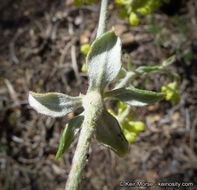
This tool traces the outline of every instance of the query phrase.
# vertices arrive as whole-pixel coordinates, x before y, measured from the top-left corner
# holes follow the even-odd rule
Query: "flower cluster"
[[[119,122],[125,136],[128,142],[134,142],[136,140],[136,136],[141,132],[145,130],[145,126],[144,122],[140,121],[133,121],[128,108],[130,107],[124,103],[120,101],[117,104],[117,115],[112,109],[108,109],[108,112],[112,114]]]
[[[168,101],[173,100],[174,102],[178,102],[180,98],[179,95],[178,90],[178,86],[176,82],[172,82],[165,86],[162,86],[161,91],[166,93],[166,98],[164,98]]]
[[[140,22],[140,16],[144,16],[149,14],[153,12],[156,9],[160,7],[163,2],[165,3],[169,3],[171,1],[169,0],[132,0],[115,0],[115,4],[119,7],[121,7],[118,14],[121,19],[128,18],[129,18],[129,24],[132,26],[137,26]]]

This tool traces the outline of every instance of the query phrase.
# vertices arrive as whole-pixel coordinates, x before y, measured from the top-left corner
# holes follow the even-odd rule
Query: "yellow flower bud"
[[[90,47],[90,45],[88,44],[83,44],[81,47],[81,52],[86,55],[88,54]]]
[[[86,64],[84,63],[82,66],[81,71],[85,73],[86,72],[87,72]]]
[[[145,126],[144,122],[140,121],[136,121],[134,125],[136,131],[141,132],[139,131],[144,131],[145,130]]]
[[[82,6],[83,5],[83,1],[81,0],[74,0],[74,5],[78,7]]]
[[[87,4],[95,3],[99,0],[85,0],[86,5]]]
[[[176,82],[172,82],[174,83],[170,83],[166,86],[162,86],[161,91],[166,93],[166,100],[168,101],[173,100],[174,102],[178,102],[180,98],[179,95]]]
[[[129,23],[131,26],[135,26],[139,25],[140,21],[139,17],[134,13],[132,12],[129,17]]]
[[[133,142],[136,140],[136,134],[131,132],[127,132],[125,135],[125,138],[128,140],[126,141]]]

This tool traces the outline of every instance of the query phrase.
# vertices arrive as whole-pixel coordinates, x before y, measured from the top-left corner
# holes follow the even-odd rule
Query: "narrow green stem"
[[[131,80],[135,77],[136,77],[136,73],[130,71],[129,73],[128,71],[126,75],[122,80],[115,88],[116,89],[126,87]]]
[[[131,106],[127,105],[127,107],[124,111],[120,116],[119,119],[118,119],[121,124],[125,121],[125,119],[128,115],[129,113],[130,115],[131,110]]]
[[[97,35],[96,39],[97,38],[102,35],[105,31],[106,26],[106,22],[105,24],[106,20],[107,10],[108,0],[102,0],[101,5],[100,14],[98,27],[97,31]]]
[[[65,190],[78,190],[81,181],[82,175],[83,170],[86,164],[86,155],[87,155],[93,134],[95,128],[96,122],[100,116],[101,113],[103,109],[102,97],[101,97],[100,93],[96,92],[90,92],[84,97],[83,101],[84,111],[84,120],[80,134],[76,150],[73,159],[70,173],[69,174]]]

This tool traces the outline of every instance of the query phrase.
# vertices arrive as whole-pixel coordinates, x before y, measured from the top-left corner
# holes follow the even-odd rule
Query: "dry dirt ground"
[[[81,72],[81,67],[85,57],[80,53],[80,45],[87,42],[91,43],[95,37],[100,5],[96,4],[79,8],[74,7],[70,1],[60,0],[55,1],[49,0],[38,1],[20,0],[1,0],[0,9],[0,189],[5,190],[63,190],[67,178],[76,144],[76,140],[70,148],[58,161],[54,160],[60,137],[66,121],[82,110],[75,111],[64,118],[53,119],[49,117],[40,115],[30,108],[27,101],[28,91],[45,92],[54,91],[66,93],[74,96],[87,91],[87,75]],[[172,0],[171,6],[164,6],[153,14],[141,19],[141,24],[137,27],[130,27],[126,20],[120,20],[117,16],[117,10],[110,0],[107,28],[115,27],[123,42],[123,54],[122,58],[126,63],[127,57],[131,57],[134,68],[140,65],[150,65],[159,64],[172,54],[177,54],[177,61],[169,68],[180,75],[180,102],[175,104],[164,100],[152,106],[136,109],[137,114],[133,119],[145,121],[147,129],[137,139],[135,143],[131,145],[129,154],[124,158],[118,158],[115,154],[101,146],[94,139],[85,170],[81,189],[88,190],[158,189],[177,189],[179,188],[153,186],[140,188],[136,187],[121,187],[121,181],[133,182],[150,182],[154,183],[163,182],[183,183],[179,189],[197,189],[197,94],[197,0]],[[136,81],[137,86],[143,86],[148,89],[159,91],[162,85],[168,82],[164,74],[156,74],[148,79],[144,85]]]

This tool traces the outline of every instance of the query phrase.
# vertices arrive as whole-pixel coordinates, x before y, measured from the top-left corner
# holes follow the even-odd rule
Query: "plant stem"
[[[82,125],[82,127],[79,138],[78,143],[73,159],[71,168],[65,189],[66,190],[78,190],[80,182],[81,182],[82,174],[82,172],[85,166],[86,162],[86,155],[88,152],[92,137],[94,128],[94,122],[93,124],[94,114],[93,117],[89,120],[85,119]]]
[[[96,38],[97,38],[103,34],[105,30],[106,26],[106,22],[105,24],[107,11],[108,0],[102,0],[101,5],[100,14],[98,27],[97,31],[97,35]]]
[[[88,152],[91,141],[93,134],[96,122],[100,116],[102,112],[103,108],[102,98],[100,94],[101,93],[96,92],[92,91],[94,92],[90,92],[83,98],[84,114],[84,120],[80,134],[77,146],[72,163],[71,170],[69,174],[69,175],[65,189],[66,190],[77,190],[79,189],[79,185],[81,181],[82,176],[82,172],[86,164],[86,155]]]
[[[66,190],[77,190],[81,181],[82,176],[82,172],[85,166],[86,160],[86,154],[88,151],[90,145],[91,139],[93,133],[93,129],[91,123],[93,122],[85,120],[83,123],[79,138],[77,147],[73,159],[71,168],[65,189]]]
[[[86,164],[86,156],[88,152],[96,123],[102,112],[103,108],[103,104],[101,94],[98,92],[92,91],[94,92],[88,91],[87,95],[83,97],[84,116],[84,120],[80,134],[76,150],[73,159],[71,168],[65,188],[65,190],[77,190],[79,189],[79,185],[81,181],[82,175],[83,170]],[[104,33],[105,29],[105,23],[107,11],[107,8],[108,0],[102,0],[101,5],[99,21],[97,33],[97,37],[98,37]]]
[[[131,106],[127,105],[127,107],[124,111],[120,116],[118,120],[122,125],[123,123],[125,120],[125,119],[128,115],[129,113],[130,115],[131,110]]]
[[[122,80],[115,88],[116,89],[126,87],[131,80],[135,77],[136,77],[136,73],[135,73],[131,71],[129,73],[128,71],[126,75]]]

